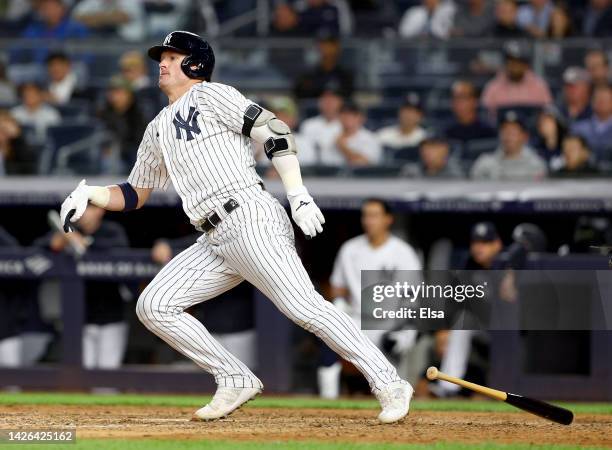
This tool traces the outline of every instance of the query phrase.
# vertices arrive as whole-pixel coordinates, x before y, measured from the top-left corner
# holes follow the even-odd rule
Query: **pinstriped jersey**
[[[170,180],[181,198],[184,211],[194,224],[200,221],[232,193],[251,187],[262,182],[256,172],[251,139],[241,133],[244,113],[252,103],[234,88],[220,83],[201,82],[196,84],[176,101],[163,109],[148,125],[138,151],[136,162],[127,180],[135,187],[167,189]]]

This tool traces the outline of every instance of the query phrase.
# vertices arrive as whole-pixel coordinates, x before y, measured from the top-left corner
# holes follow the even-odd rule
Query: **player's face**
[[[161,59],[159,63],[159,79],[158,84],[161,89],[165,91],[188,83],[191,79],[186,76],[181,67],[181,63],[186,56],[180,53],[171,51],[164,51],[161,56]]]
[[[361,219],[364,232],[370,237],[377,237],[384,233],[388,232],[392,224],[393,220],[392,216],[386,212],[383,206],[378,202],[368,202],[362,206],[362,215]]]
[[[470,252],[472,257],[476,263],[486,268],[491,266],[491,265],[502,248],[501,240],[497,239],[492,241],[472,241],[470,248]]]

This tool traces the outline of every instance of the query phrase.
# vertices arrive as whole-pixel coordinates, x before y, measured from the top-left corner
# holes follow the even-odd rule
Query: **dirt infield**
[[[1,407],[0,428],[5,429],[61,428],[76,427],[78,438],[127,438],[236,440],[265,442],[293,440],[356,442],[430,443],[441,441],[472,443],[483,442],[540,444],[573,444],[612,447],[612,415],[579,415],[570,427],[555,424],[523,413],[444,412],[414,411],[404,423],[388,426],[376,424],[376,410],[280,409],[248,407],[223,420],[214,422],[193,422],[189,420],[194,409],[178,407],[110,406],[9,405]]]

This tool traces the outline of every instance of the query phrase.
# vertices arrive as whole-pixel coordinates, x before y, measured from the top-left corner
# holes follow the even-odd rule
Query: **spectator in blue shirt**
[[[21,36],[25,38],[50,39],[64,39],[83,38],[88,36],[88,31],[86,27],[79,23],[71,20],[69,15],[67,6],[60,0],[40,0],[36,6],[37,19],[28,25]],[[33,50],[32,57],[28,59],[41,63],[45,61],[49,49],[43,46]]]
[[[576,122],[572,128],[572,133],[580,135],[585,138],[597,158],[609,160],[612,158],[612,85],[601,85],[595,86],[592,99],[592,107],[593,113],[589,119]]]

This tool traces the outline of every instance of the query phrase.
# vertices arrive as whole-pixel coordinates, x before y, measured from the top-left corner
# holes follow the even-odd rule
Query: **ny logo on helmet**
[[[189,141],[193,139],[194,137],[192,133],[199,134],[201,131],[197,123],[197,118],[199,114],[195,107],[191,106],[189,110],[188,116],[186,120],[183,119],[179,112],[176,113],[173,123],[176,129],[176,139],[182,139],[181,130],[182,129],[186,131],[186,140]]]

